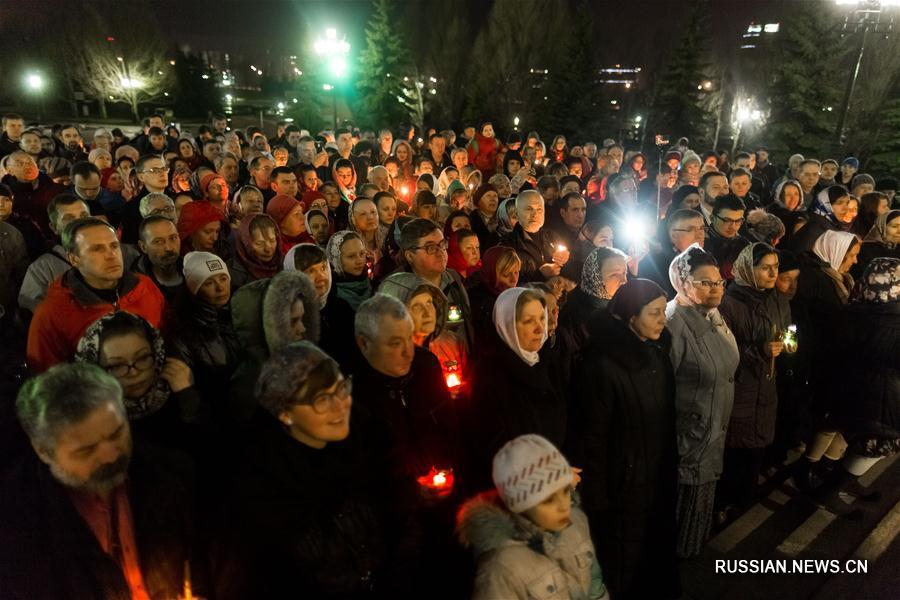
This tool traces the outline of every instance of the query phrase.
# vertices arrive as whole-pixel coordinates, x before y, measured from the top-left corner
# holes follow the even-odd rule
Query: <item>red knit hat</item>
[[[271,199],[265,209],[267,214],[272,217],[276,224],[280,225],[283,220],[298,206],[303,206],[295,198],[280,193]]]
[[[182,242],[206,225],[212,222],[225,220],[225,215],[217,208],[210,203],[205,201],[193,201],[186,204],[182,207],[177,226],[179,236]]]

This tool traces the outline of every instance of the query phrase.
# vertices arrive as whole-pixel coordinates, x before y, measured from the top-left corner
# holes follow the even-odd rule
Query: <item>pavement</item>
[[[853,521],[817,507],[805,498],[782,473],[762,483],[768,495],[711,539],[699,557],[681,562],[683,600],[801,600],[900,600],[900,456],[896,455],[878,462],[859,481],[867,490],[880,490],[881,498],[873,503],[855,498],[851,505],[864,511],[862,519]]]

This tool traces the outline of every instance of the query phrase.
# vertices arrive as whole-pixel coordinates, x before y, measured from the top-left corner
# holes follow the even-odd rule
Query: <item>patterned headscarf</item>
[[[833,210],[832,203],[838,199],[849,195],[847,188],[841,185],[832,185],[820,191],[815,197],[812,206],[812,211],[816,214],[825,217],[832,222],[837,223],[837,219]]]
[[[123,402],[129,420],[136,420],[150,415],[158,411],[168,399],[170,394],[169,385],[161,375],[166,363],[166,353],[163,339],[158,330],[151,325],[142,317],[128,313],[132,317],[137,320],[143,325],[148,335],[148,340],[154,359],[155,383],[145,395],[136,399],[124,397]],[[111,320],[122,313],[116,312],[101,317],[87,328],[78,343],[75,357],[75,361],[100,365],[101,345],[104,329]]]
[[[690,255],[692,250],[698,250],[703,253],[702,247],[698,243],[694,243],[674,258],[670,264],[669,271],[669,278],[670,282],[677,294],[675,299],[678,304],[684,306],[692,306],[696,307],[699,303],[696,299],[694,289],[695,289],[691,282],[693,281],[690,264]]]
[[[763,291],[756,282],[753,270],[754,266],[753,255],[754,257],[754,249],[758,246],[764,246],[769,249],[773,254],[777,252],[770,246],[762,242],[755,242],[745,247],[734,261],[732,270],[734,277],[734,282],[738,285],[752,288],[756,290]]]
[[[869,263],[861,277],[854,287],[850,299],[850,303],[861,303],[884,304],[900,302],[900,259],[884,257],[879,257],[874,259]]]
[[[602,300],[610,300],[612,297],[606,289],[602,274],[602,266],[605,261],[609,259],[618,257],[627,260],[627,256],[617,249],[601,247],[593,249],[588,255],[584,263],[581,282],[580,286],[582,290],[591,295]]]
[[[359,235],[355,232],[347,230],[341,230],[332,235],[327,244],[326,249],[326,253],[329,262],[335,275],[342,276],[345,274],[342,266],[341,257],[341,247],[346,240],[353,237],[359,238]]]
[[[864,241],[881,243],[891,250],[895,247],[897,243],[889,242],[886,237],[886,231],[887,223],[896,219],[900,218],[900,210],[892,210],[877,217],[873,226],[869,232],[865,236]]]

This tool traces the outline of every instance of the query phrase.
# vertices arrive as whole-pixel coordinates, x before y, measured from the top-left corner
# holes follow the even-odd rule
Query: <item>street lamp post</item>
[[[882,20],[885,7],[900,5],[900,0],[836,0],[837,5],[855,5],[851,15],[846,16],[843,31],[861,32],[855,64],[850,74],[839,115],[835,133],[838,146],[844,143],[846,123],[853,94],[870,32],[888,34],[893,28],[893,17]]]
[[[345,76],[347,68],[346,57],[350,50],[350,44],[344,39],[338,39],[336,28],[326,28],[325,38],[318,38],[314,44],[314,50],[316,54],[322,57],[328,62],[329,72],[335,83],[324,83],[323,90],[331,92],[333,113],[334,128],[336,131],[338,122],[337,115],[336,82]]]

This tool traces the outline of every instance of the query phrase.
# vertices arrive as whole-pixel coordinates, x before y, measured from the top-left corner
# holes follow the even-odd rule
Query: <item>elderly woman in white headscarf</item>
[[[676,428],[679,457],[677,511],[678,533],[676,552],[682,558],[698,555],[705,543],[713,525],[715,489],[722,472],[726,433],[734,398],[734,375],[740,359],[736,340],[718,310],[724,293],[724,283],[715,258],[696,243],[674,258],[669,269],[669,277],[677,296],[667,304],[666,313],[672,344],[669,352],[675,375]]]
[[[484,340],[484,354],[473,360],[472,389],[472,404],[474,411],[471,426],[480,438],[477,452],[485,451],[482,458],[491,456],[507,441],[525,433],[538,433],[561,447],[565,439],[566,423],[566,404],[559,391],[552,383],[547,363],[540,360],[539,351],[548,338],[548,316],[544,294],[538,290],[515,287],[499,293],[493,311],[495,333],[490,340]],[[477,474],[486,480],[490,474],[486,466],[491,464],[489,459],[482,462],[476,461],[484,471]]]

